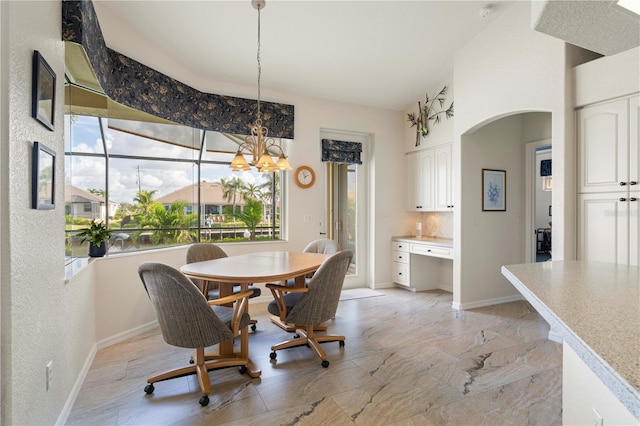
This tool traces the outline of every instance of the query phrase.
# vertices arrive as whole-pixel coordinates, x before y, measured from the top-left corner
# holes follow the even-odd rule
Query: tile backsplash
[[[427,213],[422,213],[422,235],[426,237],[436,237],[453,238],[453,212],[429,212]]]

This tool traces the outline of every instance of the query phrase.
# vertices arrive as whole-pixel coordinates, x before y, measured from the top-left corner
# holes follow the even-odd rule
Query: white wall
[[[571,149],[565,155],[565,141],[569,139],[565,126],[566,70],[565,43],[530,29],[530,3],[517,1],[487,29],[456,53],[454,67],[455,104],[456,114],[454,125],[454,159],[461,171],[460,182],[454,182],[455,209],[454,214],[454,238],[456,242],[454,265],[454,305],[462,307],[502,298],[509,292],[506,282],[499,278],[499,268],[492,263],[523,262],[521,247],[513,246],[513,253],[497,262],[493,259],[490,267],[475,249],[479,247],[512,247],[514,233],[494,232],[481,242],[486,235],[476,230],[482,227],[479,222],[486,213],[481,213],[478,183],[481,167],[489,167],[492,157],[501,155],[502,146],[494,152],[486,152],[472,168],[467,168],[464,158],[477,151],[465,151],[473,148],[474,131],[486,124],[506,116],[529,111],[548,111],[552,113],[552,134],[554,170],[558,172],[556,189],[553,194],[554,216],[554,254],[561,260],[568,249],[567,245],[574,237],[573,231],[565,227],[565,207],[575,205],[574,195],[564,192],[565,176],[575,175],[575,162]],[[523,231],[514,222],[522,218],[522,206],[517,204],[509,192],[506,228],[521,235]],[[522,167],[522,159],[514,157],[503,168]],[[521,183],[512,181],[509,173],[508,189]],[[496,216],[490,216],[486,225],[492,227]],[[525,126],[518,131],[527,131]]]
[[[60,35],[61,2],[55,1],[39,1],[21,2],[2,2],[2,53],[3,77],[2,104],[10,107],[2,110],[3,144],[0,168],[3,174],[2,211],[2,287],[1,300],[2,322],[1,366],[2,382],[2,424],[53,424],[59,414],[85,357],[73,356],[87,348],[85,338],[92,339],[93,325],[91,318],[85,324],[83,308],[90,307],[86,302],[90,288],[66,288],[64,281],[64,246],[63,169],[64,149],[62,116],[63,112],[64,48]],[[57,75],[55,119],[55,131],[50,131],[31,118],[32,60],[34,50],[39,50]],[[34,141],[39,141],[56,151],[56,210],[31,210],[31,150]],[[45,391],[45,365],[53,361],[54,377],[52,390]]]

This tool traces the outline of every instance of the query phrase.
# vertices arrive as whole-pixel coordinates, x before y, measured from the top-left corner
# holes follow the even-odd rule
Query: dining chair
[[[312,253],[333,254],[339,251],[338,243],[334,240],[328,239],[317,239],[310,242],[303,250],[303,252],[308,253]],[[291,278],[291,279],[286,280],[286,285],[294,287],[295,283],[295,279]],[[313,273],[309,273],[306,277],[306,285],[308,285]]]
[[[222,258],[228,257],[225,251],[217,245],[212,243],[194,243],[187,249],[186,260],[186,264],[197,262]],[[205,296],[209,300],[214,300],[220,298],[219,283],[205,280],[192,279]],[[260,287],[254,286],[247,287],[252,293],[250,298],[260,297],[261,293]],[[233,285],[233,294],[241,292],[241,285]],[[257,320],[251,319],[251,330],[255,332]]]
[[[330,364],[324,351],[319,343],[338,341],[340,348],[344,346],[345,336],[337,335],[314,335],[314,326],[329,320],[335,316],[344,280],[353,255],[351,251],[346,250],[337,252],[326,259],[312,277],[307,287],[290,287],[286,285],[272,284],[267,284],[273,295],[275,301],[268,305],[268,311],[274,315],[279,315],[281,320],[285,323],[295,324],[298,337],[272,346],[270,357],[274,361],[277,356],[276,351],[283,349],[306,345],[312,348],[321,359],[321,365],[326,369]]]
[[[247,291],[214,300],[207,301],[203,294],[189,278],[171,266],[155,262],[145,262],[139,266],[138,273],[156,313],[163,338],[167,344],[179,347],[195,349],[194,364],[168,371],[148,378],[144,390],[148,395],[155,391],[154,383],[175,378],[196,374],[203,394],[199,401],[201,406],[208,406],[211,387],[208,370],[238,366],[241,374],[247,371],[248,357],[248,348],[242,338],[240,353],[229,356],[209,355],[205,353],[205,348],[226,341],[232,340],[242,333],[246,333],[250,318],[246,308],[251,292]],[[231,304],[233,307],[221,306]]]

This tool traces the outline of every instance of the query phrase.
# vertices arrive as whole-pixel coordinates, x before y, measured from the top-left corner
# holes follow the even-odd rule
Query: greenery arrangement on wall
[[[416,142],[415,146],[419,146],[421,141],[421,137],[425,137],[430,133],[429,121],[433,121],[434,125],[440,122],[440,118],[443,113],[447,119],[454,116],[454,104],[452,101],[449,107],[445,110],[441,109],[443,108],[447,91],[447,86],[444,86],[437,95],[430,99],[428,92],[425,96],[424,106],[418,101],[418,114],[408,113],[408,120],[411,124],[411,127],[416,126]],[[440,110],[435,109],[439,106]]]

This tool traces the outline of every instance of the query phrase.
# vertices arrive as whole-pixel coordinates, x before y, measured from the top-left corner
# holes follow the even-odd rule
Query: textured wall
[[[3,215],[2,254],[2,379],[2,424],[51,424],[55,422],[63,406],[70,387],[65,341],[68,330],[65,309],[68,304],[64,281],[64,254],[63,161],[64,153],[62,117],[63,111],[64,47],[60,37],[61,4],[57,1],[3,2],[3,57],[9,59],[8,90],[9,110],[3,112],[3,119],[8,117],[8,140],[2,139],[7,145],[1,160],[7,192],[3,194]],[[55,131],[51,132],[31,117],[31,70],[33,50],[39,50],[57,75],[56,93],[57,97]],[[55,192],[56,210],[31,210],[31,149],[34,141],[41,142],[57,152],[56,167],[58,184]],[[54,376],[53,389],[45,391],[45,365],[53,360]]]

